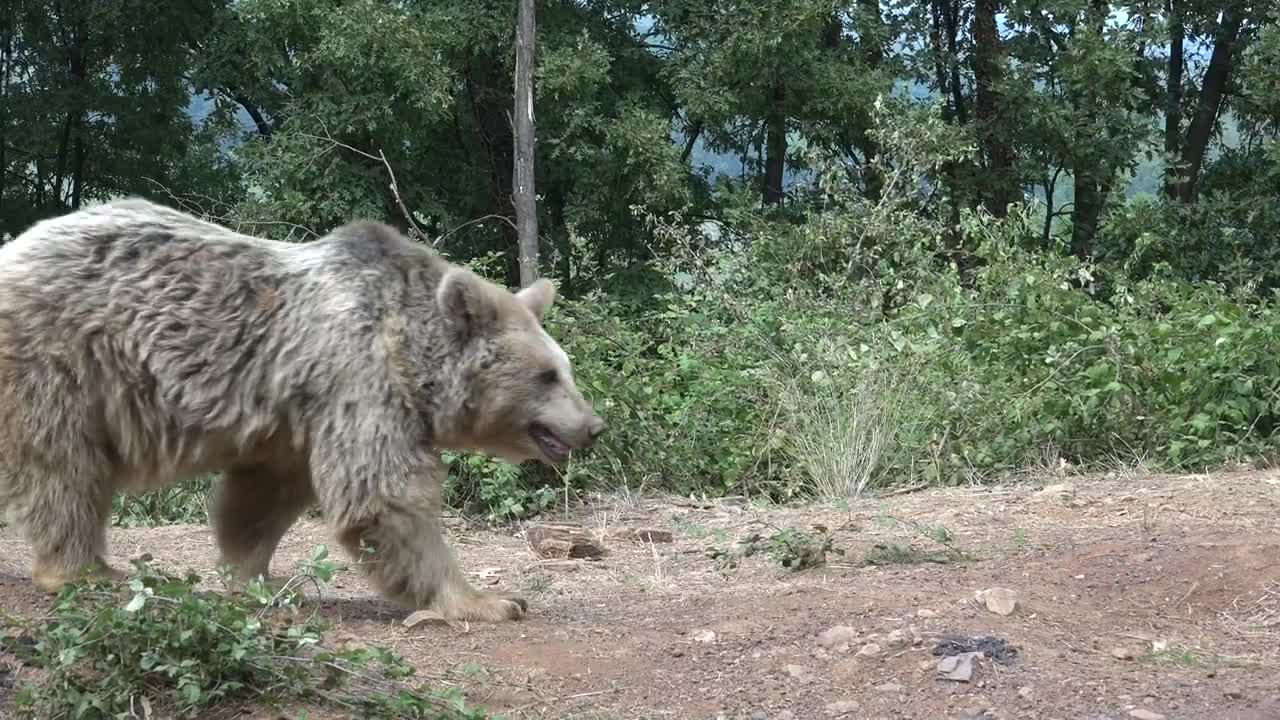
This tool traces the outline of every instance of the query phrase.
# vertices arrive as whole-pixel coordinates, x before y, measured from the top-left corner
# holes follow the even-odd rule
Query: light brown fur
[[[534,458],[558,463],[570,449],[589,446],[605,426],[575,387],[567,357],[542,329],[540,319],[554,299],[554,288],[544,280],[515,295],[439,258],[385,225],[350,224],[311,244],[291,245],[245,236],[145,201],[126,199],[38,224],[0,250],[0,503],[14,514],[33,547],[32,582],[51,593],[86,570],[121,576],[105,562],[106,523],[115,491],[157,489],[182,478],[222,469],[211,521],[221,556],[244,578],[266,576],[278,543],[302,512],[318,503],[341,544],[358,556],[362,545],[376,551],[365,567],[379,592],[397,602],[459,619],[498,620],[520,617],[528,605],[515,595],[477,591],[467,583],[440,531],[441,448],[486,452],[516,462]]]

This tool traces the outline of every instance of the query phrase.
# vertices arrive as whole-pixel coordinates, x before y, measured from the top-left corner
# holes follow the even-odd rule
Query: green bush
[[[486,715],[464,709],[457,693],[441,694],[406,684],[415,669],[387,648],[331,647],[324,642],[325,625],[316,615],[300,612],[295,591],[305,582],[321,589],[340,569],[321,546],[283,589],[258,582],[248,584],[243,595],[197,590],[198,577],[168,575],[139,560],[126,586],[92,579],[66,586],[57,598],[51,617],[33,622],[11,618],[2,633],[6,644],[26,663],[44,671],[18,689],[16,704],[20,716],[48,720],[135,717],[197,717],[204,711],[245,700],[273,707],[293,702],[319,702],[361,717],[478,720]]]

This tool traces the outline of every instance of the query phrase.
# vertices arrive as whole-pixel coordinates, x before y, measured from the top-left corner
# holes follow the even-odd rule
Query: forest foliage
[[[871,484],[969,482],[1043,462],[1195,469],[1271,457],[1280,410],[1280,321],[1276,308],[1280,215],[1280,30],[1269,2],[1045,0],[666,0],[542,0],[537,4],[537,182],[542,274],[555,278],[564,299],[548,320],[611,428],[604,445],[560,472],[450,454],[453,501],[503,517],[532,514],[579,490],[612,486],[768,496],[850,495]],[[512,191],[515,0],[90,0],[10,0],[0,26],[0,236],[17,234],[36,220],[119,195],[141,194],[260,235],[305,242],[356,216],[385,220],[511,286],[518,282]]]

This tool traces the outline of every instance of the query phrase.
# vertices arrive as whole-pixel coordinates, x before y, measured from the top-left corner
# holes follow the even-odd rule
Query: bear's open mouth
[[[530,434],[544,455],[554,462],[561,462],[568,459],[570,448],[565,442],[546,426],[539,423],[535,423],[530,426]]]

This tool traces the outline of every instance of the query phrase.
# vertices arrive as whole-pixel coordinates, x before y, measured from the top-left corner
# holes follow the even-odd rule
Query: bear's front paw
[[[527,611],[528,605],[525,599],[513,593],[498,593],[479,591],[473,591],[441,610],[441,614],[448,619],[457,620],[491,622],[499,622],[521,619]]]

